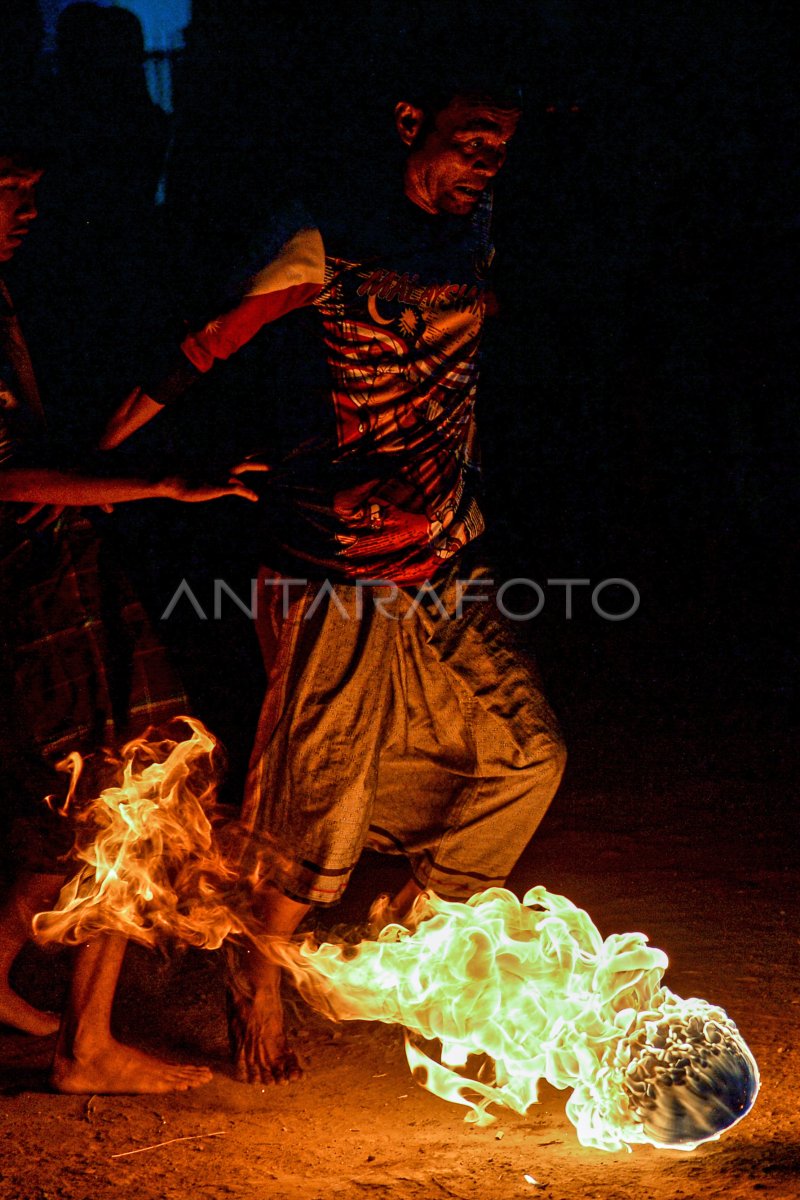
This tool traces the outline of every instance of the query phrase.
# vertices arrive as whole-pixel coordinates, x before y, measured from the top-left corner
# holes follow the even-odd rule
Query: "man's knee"
[[[565,770],[567,759],[567,749],[559,730],[552,730],[536,739],[535,744],[528,756],[523,768],[530,778],[531,788],[541,795],[546,794],[548,803],[556,793]]]

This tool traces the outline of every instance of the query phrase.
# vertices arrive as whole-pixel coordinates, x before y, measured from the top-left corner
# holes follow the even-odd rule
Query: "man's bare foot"
[[[285,1084],[300,1079],[303,1073],[297,1058],[287,1043],[283,1025],[283,1010],[280,994],[280,967],[261,969],[258,987],[252,996],[246,995],[231,985],[228,989],[228,1017],[231,1051],[236,1077],[240,1082]]]
[[[8,1025],[27,1033],[37,1036],[50,1036],[58,1031],[60,1019],[57,1014],[37,1009],[28,1003],[12,990],[6,981],[0,988],[0,1024]]]
[[[59,1092],[83,1094],[144,1094],[183,1091],[208,1083],[213,1073],[206,1067],[185,1066],[168,1063],[109,1038],[86,1053],[76,1052],[68,1056],[61,1048],[57,1049],[51,1074],[51,1083]]]

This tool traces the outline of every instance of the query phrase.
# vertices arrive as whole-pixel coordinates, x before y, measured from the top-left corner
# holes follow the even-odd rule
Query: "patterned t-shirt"
[[[274,536],[291,557],[338,578],[381,578],[408,585],[426,580],[484,528],[476,496],[477,450],[474,413],[480,340],[486,305],[486,275],[492,252],[489,240],[490,199],[486,195],[473,217],[430,216],[406,199],[363,220],[345,222],[300,220],[266,264],[250,275],[232,306],[181,342],[181,365],[146,392],[162,403],[253,338],[264,325],[297,308],[313,306],[325,352],[335,429],[314,431],[275,465],[269,481],[282,518]]]

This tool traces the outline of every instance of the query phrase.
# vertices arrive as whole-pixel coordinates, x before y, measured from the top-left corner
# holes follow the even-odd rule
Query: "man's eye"
[[[483,139],[472,139],[466,144],[466,148],[471,151],[477,151],[481,149],[483,145]]]

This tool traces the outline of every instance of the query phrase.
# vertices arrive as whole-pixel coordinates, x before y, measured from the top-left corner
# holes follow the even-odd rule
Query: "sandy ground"
[[[607,1154],[582,1148],[564,1113],[565,1094],[548,1089],[526,1118],[501,1113],[496,1124],[481,1130],[463,1123],[463,1111],[416,1087],[406,1067],[400,1030],[358,1023],[335,1027],[298,1004],[293,1023],[308,1073],[297,1086],[273,1089],[236,1084],[227,1072],[222,990],[216,956],[192,953],[170,964],[138,949],[129,953],[117,1014],[119,1036],[186,1060],[211,1062],[216,1073],[212,1084],[194,1093],[163,1097],[64,1097],[48,1091],[46,1069],[52,1044],[0,1029],[1,1197],[6,1200],[102,1200],[123,1195],[142,1200],[262,1200],[327,1200],[332,1197],[404,1200],[507,1200],[537,1195],[553,1200],[748,1199],[761,1193],[783,1200],[800,1195],[800,1144],[794,1111],[800,1052],[797,1042],[797,938],[789,930],[798,889],[788,819],[773,815],[779,781],[768,742],[762,742],[757,759],[733,737],[713,753],[695,753],[673,723],[669,739],[638,752],[612,728],[576,749],[569,780],[511,882],[517,892],[537,882],[587,908],[603,933],[641,929],[670,956],[669,985],[681,995],[700,995],[728,1009],[761,1064],[762,1090],[752,1114],[725,1137],[690,1154],[639,1147],[631,1153]],[[36,1000],[57,1003],[65,981],[64,959],[34,952],[19,966],[18,985]],[[336,921],[354,920],[363,914],[371,894],[398,880],[398,864],[373,858],[363,864]]]

